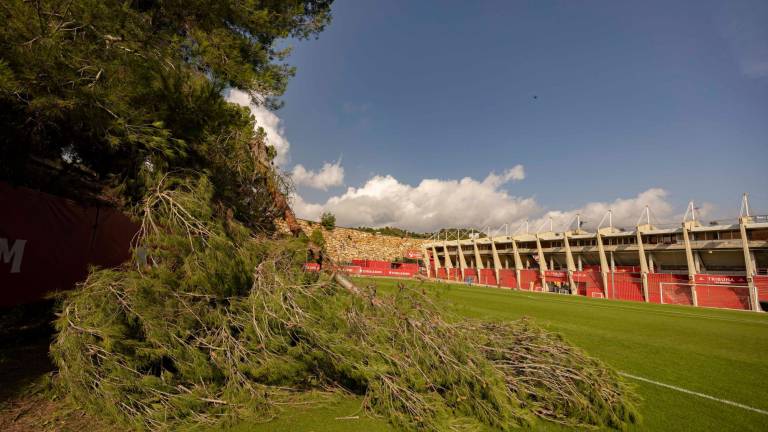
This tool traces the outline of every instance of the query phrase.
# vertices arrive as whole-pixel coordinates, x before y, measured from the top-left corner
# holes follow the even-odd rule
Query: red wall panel
[[[479,272],[479,283],[489,285],[497,285],[495,274],[495,270],[491,269],[480,269]]]
[[[542,287],[540,278],[538,270],[526,269],[521,270],[521,289],[524,290],[542,291]]]
[[[578,291],[579,295],[583,295],[591,298],[594,297],[605,297],[605,293],[602,286],[602,281],[601,274],[599,270],[599,266],[593,267],[587,270],[574,272],[574,281],[578,286]]]
[[[568,282],[568,275],[567,271],[550,270],[545,272],[545,277],[548,282]]]
[[[608,275],[609,286],[612,283],[611,289],[609,289],[610,294],[610,298],[614,299],[636,301],[644,301],[641,275],[636,273],[615,273]]]
[[[697,274],[694,278],[696,285],[697,302],[699,306],[724,308],[750,310],[749,293],[746,276],[707,274]]]
[[[754,281],[756,286],[758,290],[758,297],[760,301],[768,301],[768,276],[754,276]]]
[[[730,285],[698,284],[696,286],[697,302],[699,306],[748,310],[750,309],[749,296],[749,290],[747,286],[741,285]]]
[[[499,272],[500,279],[499,284],[501,286],[511,288],[516,288],[517,286],[516,275],[515,270],[511,269],[500,269]]]
[[[384,269],[369,267],[358,267],[360,268],[359,273],[360,275],[367,276],[387,276],[389,271],[387,270],[389,269]]]
[[[344,266],[342,267],[342,271],[343,271],[350,274],[360,274],[362,268],[359,266],[352,265],[354,266]]]
[[[615,268],[615,272],[618,273],[639,273],[641,270],[639,266],[616,266]]]
[[[455,281],[461,281],[461,273],[460,269],[456,268],[450,268],[452,269],[448,269],[449,273],[449,279]]]
[[[661,303],[661,298],[660,294],[661,284],[664,283],[665,291],[670,286],[669,283],[687,284],[689,280],[687,275],[672,274],[664,273],[648,273],[649,297],[649,301],[655,303]]]

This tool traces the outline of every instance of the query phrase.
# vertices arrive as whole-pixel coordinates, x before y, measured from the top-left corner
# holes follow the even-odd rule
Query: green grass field
[[[613,301],[440,283],[423,283],[423,288],[435,291],[460,316],[493,320],[512,320],[526,316],[548,329],[563,334],[569,341],[606,362],[619,371],[768,411],[768,314]],[[627,378],[643,399],[640,409],[644,420],[631,430],[667,431],[760,431],[768,429],[768,415],[763,414],[667,388]],[[260,425],[240,424],[233,429],[241,431],[291,431],[340,432],[364,430],[371,432],[393,430],[384,421],[365,417],[345,418],[357,414],[360,399],[348,398],[313,408],[288,410],[276,421]],[[392,291],[398,282],[416,284],[421,282],[384,279],[354,279],[359,284],[376,284],[382,292]],[[563,430],[555,425],[541,424],[536,429]]]

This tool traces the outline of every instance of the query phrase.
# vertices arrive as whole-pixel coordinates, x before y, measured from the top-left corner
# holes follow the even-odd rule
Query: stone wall
[[[427,240],[380,235],[369,233],[349,228],[337,227],[332,230],[326,230],[317,222],[298,220],[304,233],[309,236],[315,228],[321,229],[326,243],[326,250],[330,258],[337,263],[349,262],[353,259],[364,259],[390,261],[403,257],[408,249],[421,251],[421,246]],[[283,231],[288,231],[283,221],[278,221],[278,227]]]

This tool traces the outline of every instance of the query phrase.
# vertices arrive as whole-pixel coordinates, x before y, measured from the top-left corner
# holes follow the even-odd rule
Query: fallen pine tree
[[[434,304],[428,294],[406,287],[389,296],[329,275],[305,274],[301,269],[309,245],[307,239],[274,237],[274,217],[287,215],[289,185],[273,168],[277,154],[248,109],[228,102],[223,95],[240,95],[241,103],[276,108],[294,69],[284,62],[290,51],[283,42],[317,36],[330,21],[332,0],[228,1],[9,0],[2,7],[0,78],[0,178],[37,187],[51,187],[56,179],[29,175],[30,161],[51,160],[90,175],[93,194],[137,215],[143,227],[135,242],[134,259],[122,268],[93,270],[83,285],[66,296],[56,322],[58,333],[50,350],[59,369],[57,383],[77,404],[136,429],[173,429],[182,424],[216,423],[241,418],[267,420],[289,406],[321,392],[352,392],[363,396],[366,409],[404,430],[443,430],[485,425],[502,430],[528,425],[540,418],[574,426],[621,428],[635,420],[632,395],[611,369],[529,322],[497,323],[455,320]],[[59,187],[76,199],[82,198],[82,188]]]
[[[58,335],[52,347],[61,385],[78,402],[131,427],[154,430],[169,429],[183,423],[213,423],[240,418],[267,420],[279,412],[278,408],[313,391],[347,391],[363,395],[366,409],[404,430],[446,430],[455,425],[485,425],[502,430],[529,425],[537,417],[571,426],[622,428],[636,419],[633,396],[610,368],[525,320],[510,323],[452,320],[426,293],[403,286],[395,295],[381,295],[368,288],[359,288],[343,278],[304,273],[301,269],[308,248],[305,239],[260,236],[215,209],[213,187],[205,176],[164,177],[146,198],[140,211],[143,223],[134,262],[122,268],[93,270],[87,281],[65,301],[57,321]]]

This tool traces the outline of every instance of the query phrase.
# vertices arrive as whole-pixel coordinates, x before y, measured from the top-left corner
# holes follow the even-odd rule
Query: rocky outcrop
[[[349,262],[353,259],[364,259],[390,261],[403,257],[408,250],[414,250],[421,251],[421,245],[427,241],[422,239],[388,236],[369,233],[349,228],[337,227],[332,230],[327,230],[318,223],[299,219],[298,223],[304,233],[309,236],[314,229],[321,229],[326,245],[326,252],[331,260],[338,263],[344,263]],[[284,221],[278,221],[277,226],[284,232],[289,233],[287,225]]]

